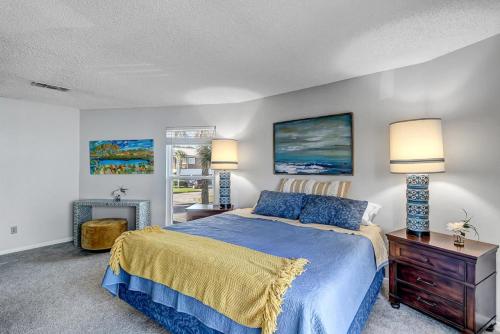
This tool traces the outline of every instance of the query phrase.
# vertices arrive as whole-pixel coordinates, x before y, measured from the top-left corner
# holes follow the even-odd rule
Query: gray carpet
[[[168,333],[152,321],[117,298],[113,298],[99,286],[109,257],[109,253],[91,253],[75,249],[70,243],[57,245],[8,255],[0,256],[0,333],[30,333]],[[366,334],[401,333],[457,333],[450,328],[403,305],[400,310],[393,310],[384,296],[380,294],[364,332]],[[388,290],[385,285],[383,295]]]

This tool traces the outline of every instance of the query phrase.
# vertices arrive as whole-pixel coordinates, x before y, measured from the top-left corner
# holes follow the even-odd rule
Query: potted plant
[[[446,228],[454,233],[454,244],[461,247],[464,246],[466,233],[472,230],[479,240],[479,235],[475,226],[470,223],[472,219],[468,214],[468,212],[464,209],[462,209],[465,215],[463,219],[457,222],[449,222]]]
[[[111,193],[112,198],[113,196],[114,201],[118,201],[117,202],[121,201],[121,197],[126,195],[128,189],[123,186],[118,187],[120,188],[113,190]]]

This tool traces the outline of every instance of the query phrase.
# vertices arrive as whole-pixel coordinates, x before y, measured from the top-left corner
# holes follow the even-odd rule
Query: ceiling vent
[[[39,82],[33,82],[35,81],[31,82],[31,85],[34,86],[58,91],[65,92],[69,91],[70,89],[62,87],[52,85]]]

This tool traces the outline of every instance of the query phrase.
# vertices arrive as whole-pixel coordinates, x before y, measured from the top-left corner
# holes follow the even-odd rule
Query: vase
[[[465,246],[464,245],[465,240],[465,236],[459,233],[455,233],[454,236],[454,245],[461,247]]]

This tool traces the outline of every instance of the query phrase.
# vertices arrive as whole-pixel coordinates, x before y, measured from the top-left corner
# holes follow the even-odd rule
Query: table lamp
[[[230,178],[230,170],[234,170],[238,169],[238,143],[236,140],[228,139],[213,139],[212,142],[211,165],[211,170],[219,170],[219,198],[220,208],[225,209],[231,209],[230,186],[231,183]]]
[[[443,145],[441,119],[433,118],[425,118],[395,122],[390,124],[390,169],[391,173],[402,173],[407,174],[406,181],[407,186],[406,193],[407,202],[406,206],[407,212],[406,224],[408,233],[420,236],[429,234],[429,173],[437,173],[445,171],[445,163]]]

